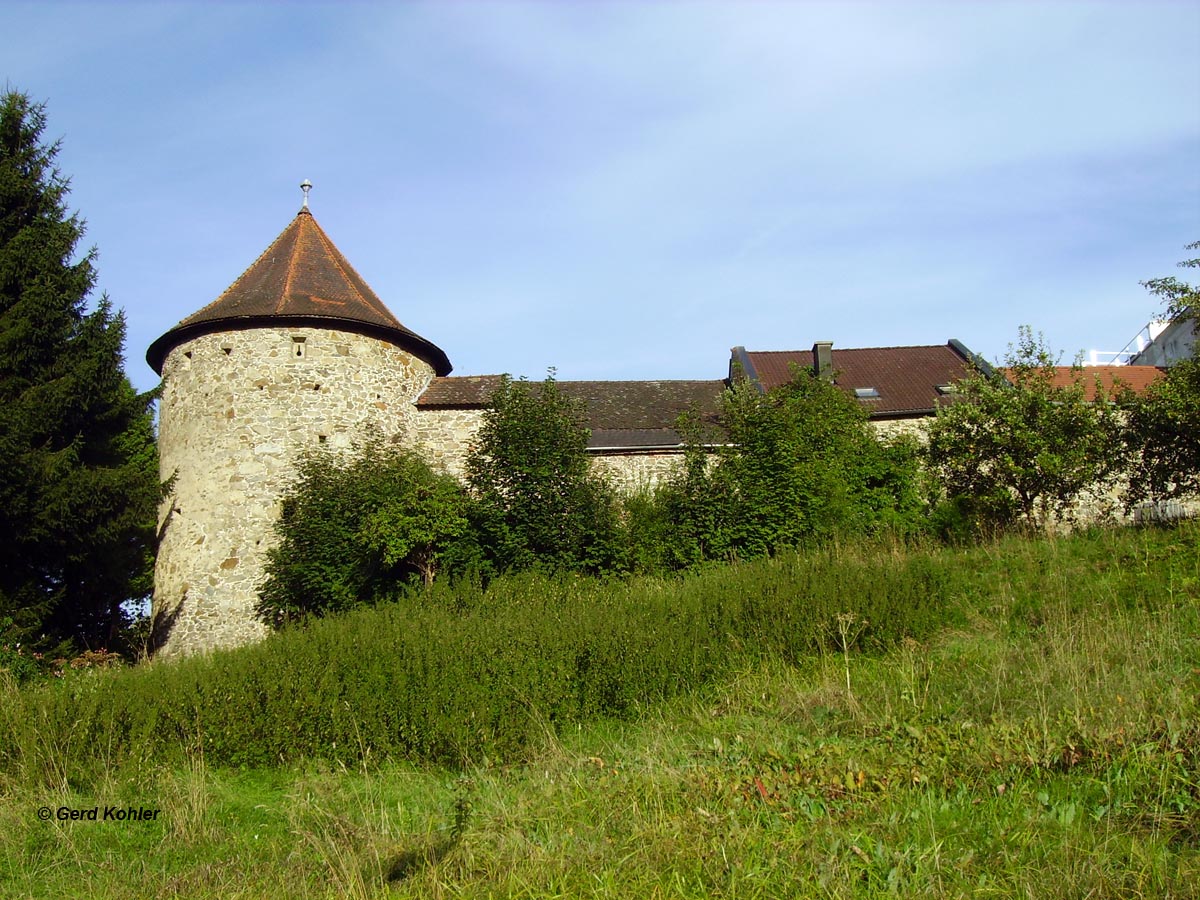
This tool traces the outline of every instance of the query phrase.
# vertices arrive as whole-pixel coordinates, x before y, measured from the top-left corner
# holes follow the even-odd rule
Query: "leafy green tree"
[[[867,442],[865,413],[852,405],[840,390],[805,371],[799,371],[789,384],[762,396],[748,381],[737,385],[727,397],[723,412],[735,445],[714,473],[717,484],[726,484],[738,508],[732,536],[740,555],[757,556],[781,546],[795,546],[813,534],[826,533],[849,524],[854,515],[854,485],[850,470],[856,452]]]
[[[1200,495],[1200,362],[1193,351],[1193,358],[1176,362],[1142,397],[1125,397],[1129,413],[1126,435],[1133,457],[1128,498],[1131,505],[1147,500],[1157,501]],[[1200,289],[1170,276],[1142,283],[1164,302],[1168,316],[1176,320],[1191,321],[1194,327],[1200,327]],[[1200,257],[1181,261],[1181,267],[1200,268]],[[1200,241],[1187,245],[1187,250],[1200,250]]]
[[[0,620],[9,622],[6,637],[62,652],[87,647],[118,647],[131,618],[128,601],[144,598],[151,592],[156,510],[160,494],[150,394],[137,394],[123,372],[124,319],[103,296],[89,313],[86,302],[95,282],[95,248],[75,257],[84,222],[65,208],[69,182],[53,165],[60,145],[42,143],[46,112],[25,95],[11,91],[0,96],[0,458]]]
[[[1128,412],[1127,439],[1133,452],[1128,501],[1131,506],[1146,500],[1155,501],[1200,496],[1200,359],[1181,360],[1169,368],[1162,379],[1151,385],[1141,397],[1132,399]]]
[[[683,465],[677,474],[661,483],[649,498],[626,507],[635,556],[642,568],[686,569],[709,560],[727,560],[736,554],[733,526],[738,511],[730,501],[731,489],[718,474],[719,456],[710,448],[725,445],[730,439],[726,431],[704,426],[697,414],[687,413],[680,417],[677,427],[685,442]]]
[[[504,378],[493,394],[466,464],[468,483],[477,502],[477,521],[482,541],[494,566],[500,570],[540,569],[603,573],[622,567],[621,539],[614,497],[609,485],[592,471],[586,450],[588,435],[580,406],[561,393],[552,374],[538,384]]]
[[[428,586],[447,560],[469,557],[468,497],[454,477],[433,470],[415,451],[374,439],[348,457],[325,450],[314,452],[298,460],[296,481],[284,497],[275,530],[281,542],[268,553],[267,578],[260,593],[259,616],[275,627],[306,616],[333,613],[376,600],[408,579],[417,578]]]
[[[1142,285],[1163,302],[1167,316],[1173,320],[1190,321],[1200,326],[1200,289],[1188,283],[1171,276],[1143,281]],[[1200,256],[1181,261],[1178,265],[1184,268],[1200,268]],[[1186,245],[1185,249],[1192,251],[1200,251],[1200,241]]]
[[[727,435],[714,455],[692,438],[682,473],[666,487],[661,497],[676,525],[668,562],[687,566],[705,559],[750,558],[840,533],[861,533],[886,526],[898,528],[916,521],[921,509],[916,451],[909,441],[887,443],[877,440],[860,405],[834,384],[798,369],[789,383],[764,394],[747,380],[737,381],[722,399],[722,419]]]
[[[1082,367],[1076,367],[1074,381],[1065,387],[1056,382],[1056,357],[1029,327],[1022,327],[1016,347],[1010,346],[1005,365],[1006,376],[996,371],[978,373],[958,383],[955,403],[941,410],[930,426],[925,458],[929,469],[947,499],[978,526],[1007,527],[1019,522],[1045,526],[1054,516],[1070,519],[1072,506],[1086,488],[1102,488],[1118,478],[1126,464],[1116,406],[1103,397],[1088,402]]]

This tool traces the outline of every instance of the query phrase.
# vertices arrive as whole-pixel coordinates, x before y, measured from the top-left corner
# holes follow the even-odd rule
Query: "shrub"
[[[644,487],[621,498],[619,502],[620,522],[624,541],[623,557],[632,574],[655,574],[681,566],[674,565],[670,557],[671,549],[676,546],[679,519],[673,516],[664,500],[664,486]]]
[[[48,684],[19,689],[0,677],[0,774],[41,772],[53,783],[90,777],[122,763],[168,765],[199,751],[211,765],[275,766],[310,759],[368,765],[391,757],[443,763],[514,761],[541,744],[548,732],[598,716],[631,716],[648,703],[687,692],[766,657],[794,661],[839,647],[838,618],[865,626],[855,646],[872,653],[910,637],[921,641],[941,627],[965,628],[969,612],[1024,598],[1040,606],[1064,602],[1072,609],[1173,607],[1197,566],[1196,525],[1176,528],[1090,533],[1059,541],[1016,540],[976,550],[921,549],[882,553],[832,542],[818,551],[716,567],[675,579],[639,578],[620,582],[532,573],[496,578],[485,592],[441,579],[427,590],[283,631],[254,646],[111,672],[85,670]]]
[[[717,473],[719,458],[708,449],[714,437],[703,430],[697,417],[685,414],[678,425],[686,441],[683,467],[678,474],[659,485],[648,507],[639,511],[644,534],[652,536],[656,543],[654,555],[667,570],[691,568],[707,560],[727,560],[735,554],[733,527],[736,511],[730,501],[726,486]]]
[[[305,615],[342,611],[361,602],[374,600],[398,583],[416,576],[428,585],[444,559],[470,557],[468,498],[454,478],[434,471],[416,452],[376,440],[359,447],[353,455],[345,458],[330,451],[316,451],[300,459],[296,482],[284,496],[276,530],[281,542],[268,553],[267,579],[260,593],[259,614],[274,626]]]
[[[107,754],[107,763],[169,760],[187,752],[201,752],[212,764],[266,766],[307,758],[359,762],[392,756],[443,763],[513,759],[560,726],[600,716],[629,716],[648,703],[689,691],[758,657],[797,659],[823,646],[828,623],[847,610],[871,623],[866,646],[886,646],[904,634],[920,637],[945,619],[951,573],[942,566],[892,557],[846,561],[830,553],[717,568],[675,582],[646,578],[621,583],[529,572],[498,578],[483,592],[439,582],[433,588],[284,631],[255,646],[115,673],[89,672],[6,698],[0,721],[0,770],[33,763],[57,746],[71,751],[54,765],[85,768],[92,752]]]

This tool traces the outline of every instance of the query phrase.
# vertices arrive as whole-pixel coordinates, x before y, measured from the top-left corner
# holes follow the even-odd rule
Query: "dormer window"
[[[881,397],[879,390],[874,387],[861,387],[853,389],[857,399],[875,399]]]

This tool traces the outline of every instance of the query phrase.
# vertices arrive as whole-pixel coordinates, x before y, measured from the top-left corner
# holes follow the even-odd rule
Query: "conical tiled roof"
[[[403,326],[357,273],[318,224],[306,206],[259,257],[217,300],[185,319],[150,345],[145,358],[160,375],[164,358],[173,347],[200,334],[281,325],[328,327],[375,336],[400,346],[429,363],[440,377],[450,373],[452,366],[443,350]]]

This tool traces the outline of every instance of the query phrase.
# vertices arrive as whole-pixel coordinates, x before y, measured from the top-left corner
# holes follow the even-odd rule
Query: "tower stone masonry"
[[[444,352],[400,323],[348,263],[313,218],[306,204],[278,238],[217,300],[180,322],[150,346],[146,360],[163,378],[159,424],[160,472],[172,488],[160,511],[153,614],[159,652],[169,656],[247,643],[263,637],[268,629],[256,616],[257,599],[282,495],[293,478],[297,458],[305,449],[348,449],[357,439],[377,435],[411,441],[415,435],[416,401],[435,376],[452,370]]]

